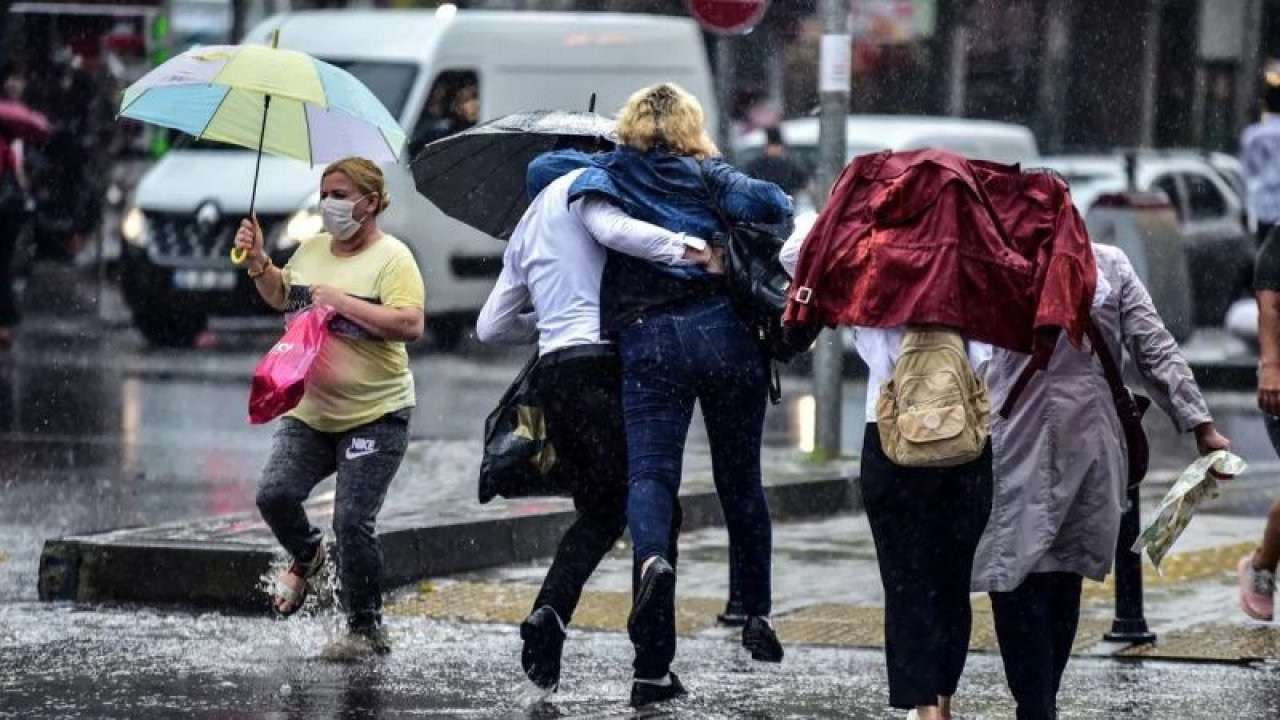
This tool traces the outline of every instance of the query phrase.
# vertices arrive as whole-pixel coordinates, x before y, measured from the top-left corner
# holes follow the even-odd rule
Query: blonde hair
[[[390,196],[385,187],[385,181],[381,169],[374,163],[366,158],[358,157],[348,157],[336,161],[327,166],[322,174],[322,178],[335,173],[341,173],[347,176],[360,192],[363,197],[372,194],[377,196],[378,202],[374,215],[381,214],[390,205]]]
[[[704,114],[701,104],[693,95],[674,83],[662,83],[642,89],[631,95],[618,115],[617,136],[622,143],[645,152],[659,145],[665,146],[677,154],[691,156],[701,159],[718,155],[719,151],[706,132]]]

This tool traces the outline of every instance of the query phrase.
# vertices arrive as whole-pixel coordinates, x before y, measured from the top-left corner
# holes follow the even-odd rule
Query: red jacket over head
[[[1095,262],[1085,227],[1063,183],[1048,173],[1022,173],[1018,167],[968,160],[946,151],[925,150],[908,152],[884,152],[858,157],[845,168],[801,250],[785,321],[888,328],[910,325],[940,325],[956,330],[969,339],[1036,356],[1038,367],[1051,353],[1059,331],[1065,329],[1077,347],[1082,340],[1096,282]]]

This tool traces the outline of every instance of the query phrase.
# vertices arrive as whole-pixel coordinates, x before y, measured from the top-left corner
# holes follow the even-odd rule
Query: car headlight
[[[144,213],[138,207],[132,207],[127,211],[122,220],[120,230],[122,238],[128,243],[139,248],[144,247],[146,243],[147,227],[147,221]]]
[[[323,222],[317,207],[308,207],[294,213],[287,221],[275,244],[276,249],[283,250],[292,249],[323,231]]]

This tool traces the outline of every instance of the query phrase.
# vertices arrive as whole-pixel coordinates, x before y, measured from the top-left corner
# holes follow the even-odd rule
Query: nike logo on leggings
[[[348,460],[355,460],[373,454],[377,452],[376,442],[371,439],[361,439],[357,438],[352,440],[351,444],[347,449],[344,457]]]

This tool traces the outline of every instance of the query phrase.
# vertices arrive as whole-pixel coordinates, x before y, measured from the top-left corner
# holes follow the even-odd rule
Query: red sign
[[[706,30],[722,34],[733,34],[745,32],[753,27],[764,15],[768,7],[768,0],[686,0],[690,13]]]

